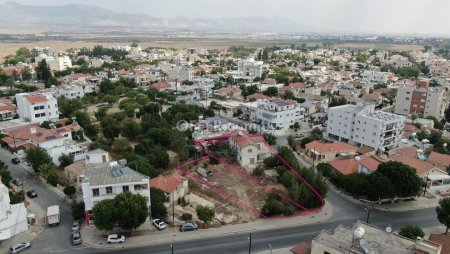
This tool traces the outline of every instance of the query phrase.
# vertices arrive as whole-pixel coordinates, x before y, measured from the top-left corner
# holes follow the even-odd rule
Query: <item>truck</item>
[[[60,210],[59,205],[55,205],[47,208],[47,223],[49,226],[54,225],[59,225],[60,221]]]

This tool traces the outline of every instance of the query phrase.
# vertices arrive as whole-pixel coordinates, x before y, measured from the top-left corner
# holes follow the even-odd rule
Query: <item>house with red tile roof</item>
[[[345,175],[359,172],[359,165],[358,161],[353,158],[350,159],[336,160],[328,162],[329,165],[337,172],[343,175]]]
[[[266,78],[265,80],[261,81],[261,84],[272,85],[276,85],[277,83],[275,79],[271,78]]]
[[[338,158],[350,158],[355,156],[357,151],[357,147],[351,145],[346,143],[341,142],[331,143],[326,143],[322,141],[316,140],[309,143],[305,145],[305,153],[311,161],[313,160],[318,163],[323,162],[327,162],[335,160]]]
[[[450,235],[441,234],[437,234],[431,233],[428,239],[432,242],[437,243],[441,245],[441,253],[439,254],[450,254]]]
[[[286,86],[281,87],[278,92],[280,93],[278,94],[284,94],[288,91],[292,92],[295,96],[299,94],[304,92],[305,90],[305,84],[301,82],[297,82],[295,83],[291,83]]]
[[[260,162],[271,155],[270,149],[266,147],[264,138],[261,136],[254,136],[246,135],[238,131],[233,133],[229,139],[229,145],[232,150],[236,152],[237,160],[241,166],[245,168],[251,172],[258,164]]]
[[[272,97],[267,96],[261,93],[257,93],[247,96],[247,100],[249,101],[264,100],[270,100]]]
[[[170,86],[167,82],[163,81],[161,82],[155,83],[151,85],[151,87],[156,89],[162,91],[168,90],[170,87]]]
[[[37,122],[41,123],[45,121],[55,121],[59,119],[59,113],[57,100],[53,96],[51,93],[41,93],[43,94],[35,93],[32,94],[28,93],[20,93],[15,96],[17,104],[17,111],[21,119],[27,122],[33,123]]]
[[[447,169],[450,165],[450,155],[446,154],[443,154],[432,151],[428,157],[427,162],[434,166],[446,171]]]
[[[213,94],[217,97],[225,99],[231,99],[229,98],[235,99],[239,99],[241,96],[241,89],[238,87],[229,86],[227,87],[223,87],[219,89],[215,90]]]
[[[6,98],[0,98],[0,121],[10,120],[14,118],[17,114],[17,108],[15,104],[13,104],[11,100]]]
[[[160,175],[151,179],[150,180],[150,187],[159,189],[165,193],[168,198],[167,203],[168,201],[170,205],[173,202],[178,202],[189,192],[188,185],[188,180],[184,177],[177,173],[172,173],[167,175]]]

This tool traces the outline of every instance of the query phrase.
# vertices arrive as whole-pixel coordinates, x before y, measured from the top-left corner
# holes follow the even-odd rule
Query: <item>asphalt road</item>
[[[136,254],[140,253],[165,254],[171,253],[170,244],[166,243],[124,249],[106,250],[72,246],[70,242],[70,227],[71,219],[69,207],[61,197],[37,180],[21,166],[9,163],[12,155],[0,148],[0,158],[6,162],[14,177],[25,177],[25,190],[34,189],[40,195],[34,200],[43,208],[56,204],[60,204],[62,215],[62,222],[60,226],[45,229],[33,241],[33,247],[26,253],[127,253]],[[305,225],[292,225],[291,227],[268,230],[256,231],[252,232],[252,253],[267,250],[270,243],[274,249],[289,247],[303,241],[309,241],[322,230],[331,230],[340,224],[351,225],[357,220],[366,221],[365,207],[359,204],[346,199],[330,190],[327,200],[334,208],[332,218],[328,222]],[[212,253],[217,254],[234,253],[248,253],[248,233],[239,233],[235,234],[187,241],[174,242],[174,253],[196,254],[200,253],[205,254]],[[434,210],[434,208],[403,212],[393,212],[372,210],[370,222],[382,228],[390,225],[395,231],[405,224],[413,224],[428,228],[439,226]],[[196,232],[185,232],[194,234]]]

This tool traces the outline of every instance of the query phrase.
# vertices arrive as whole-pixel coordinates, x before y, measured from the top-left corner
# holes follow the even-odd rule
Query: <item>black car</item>
[[[21,186],[23,183],[21,179],[20,178],[16,178],[12,180],[12,183],[17,186]]]
[[[20,159],[16,157],[14,158],[10,161],[14,164],[19,164],[20,163]]]
[[[37,192],[34,190],[30,190],[26,192],[26,195],[30,198],[34,198],[38,196]]]

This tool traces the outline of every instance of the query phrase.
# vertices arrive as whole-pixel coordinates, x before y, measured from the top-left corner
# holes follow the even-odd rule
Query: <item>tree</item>
[[[150,190],[151,196],[150,194],[151,200],[151,216],[154,218],[166,218],[167,214],[167,209],[165,205],[164,204],[166,198],[164,193],[162,190],[155,188],[151,188]]]
[[[112,95],[105,95],[103,98],[104,101],[107,102],[110,107],[113,107],[111,106],[119,100],[120,99],[116,96]]]
[[[139,124],[135,121],[131,119],[128,119],[124,121],[122,125],[122,129],[121,132],[123,136],[128,138],[130,139],[134,139],[138,136],[140,132],[140,128]]]
[[[60,163],[60,167],[63,168],[74,163],[74,155],[72,154],[62,154],[58,159]]]
[[[277,138],[275,135],[268,133],[264,133],[263,136],[267,143],[272,146],[276,144]]]
[[[431,144],[435,144],[439,142],[442,137],[442,132],[438,131],[432,131],[429,137],[429,141]]]
[[[422,238],[426,235],[425,234],[422,229],[418,226],[408,225],[406,225],[402,227],[399,232],[400,235],[408,238],[415,241],[418,237]]]
[[[412,113],[410,117],[412,121],[412,123],[413,125],[416,119],[417,121],[418,115],[416,113],[413,113],[413,115]]]
[[[77,203],[76,201],[72,201],[71,205],[70,206],[72,217],[75,220],[79,220],[83,218],[85,214],[85,206],[84,202]]]
[[[439,205],[436,209],[437,217],[440,223],[444,224],[446,227],[445,235],[446,234],[447,236],[450,226],[450,197],[445,197],[447,198],[444,198],[439,201]]]
[[[25,47],[23,47],[19,48],[16,52],[16,56],[23,56],[27,58],[31,57],[31,54],[29,49]]]
[[[377,172],[378,172],[386,176],[393,184],[394,189],[397,196],[403,197],[407,197],[416,196],[420,191],[424,185],[423,180],[416,174],[416,170],[409,166],[402,163],[393,161],[382,163],[378,166]]]
[[[264,95],[272,97],[272,96],[276,96],[278,93],[278,88],[276,87],[271,86],[273,87],[268,87],[267,90],[266,89],[263,93]]]
[[[31,69],[27,66],[24,66],[21,70],[22,79],[25,80],[30,80],[32,77]]]
[[[446,122],[450,122],[450,103],[444,113],[445,114],[445,118]]]
[[[314,140],[319,140],[323,138],[323,132],[317,127],[315,128],[311,131],[310,138]]]
[[[199,205],[197,205],[196,209],[197,217],[205,223],[211,222],[215,215],[215,210],[211,207]]]
[[[25,151],[25,161],[34,169],[36,173],[38,173],[41,166],[45,164],[53,164],[52,159],[45,148],[37,147],[35,148],[30,148],[26,150]]]
[[[63,190],[64,193],[70,197],[76,193],[76,188],[73,186],[66,186]]]
[[[116,222],[116,217],[115,203],[114,199],[107,199],[99,202],[95,204],[92,210],[95,217],[94,216],[95,224],[96,228],[100,230],[112,230]]]
[[[264,173],[264,167],[260,166],[258,166],[253,170],[252,174],[255,176],[262,176]]]
[[[39,61],[37,68],[36,66],[36,74],[37,78],[45,82],[46,82],[52,77],[53,77],[50,69],[45,59],[42,59],[40,63]]]
[[[117,220],[120,224],[122,228],[130,230],[138,228],[142,224],[143,224],[148,216],[148,210],[147,201],[144,196],[138,194],[134,194],[130,192],[123,192],[114,197],[115,212]]]
[[[8,167],[5,163],[4,161],[0,161],[0,176],[2,177],[1,182],[5,185],[9,187],[9,183],[12,179],[12,177],[8,169]]]

